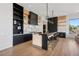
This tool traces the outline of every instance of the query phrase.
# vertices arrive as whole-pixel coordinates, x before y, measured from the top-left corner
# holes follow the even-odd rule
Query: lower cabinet
[[[62,38],[66,38],[66,33],[64,32],[59,32],[59,35],[58,36]]]
[[[23,37],[23,41],[25,42],[31,40],[32,40],[32,34],[24,34]]]
[[[21,43],[31,40],[32,40],[32,34],[25,34],[21,35],[13,36],[13,46],[14,46]]]
[[[13,45],[16,45],[23,42],[23,36],[21,35],[16,35],[18,36],[13,36]]]

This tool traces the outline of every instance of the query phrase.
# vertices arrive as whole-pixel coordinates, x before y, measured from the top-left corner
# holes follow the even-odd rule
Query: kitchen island
[[[47,50],[48,48],[47,49],[48,45],[48,38],[46,34],[34,33],[33,34],[33,39],[32,43],[34,47],[39,47],[39,48]]]

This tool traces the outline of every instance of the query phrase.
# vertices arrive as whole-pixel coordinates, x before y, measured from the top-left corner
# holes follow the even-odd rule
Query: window
[[[69,24],[69,30],[70,34],[76,34],[79,29],[79,18],[74,18],[76,19],[70,19]]]

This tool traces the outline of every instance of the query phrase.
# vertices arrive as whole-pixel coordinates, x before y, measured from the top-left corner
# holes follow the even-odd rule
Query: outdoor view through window
[[[77,34],[79,31],[79,18],[74,18],[76,19],[70,19],[69,24],[69,30],[70,34]]]

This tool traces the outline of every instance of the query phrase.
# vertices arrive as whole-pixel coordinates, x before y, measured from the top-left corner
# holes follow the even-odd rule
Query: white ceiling
[[[52,12],[51,14],[52,10],[54,12],[54,16],[58,16],[65,15],[73,14],[79,12],[79,3],[52,3],[54,4],[49,4],[49,16],[52,16]]]
[[[79,3],[49,3],[48,6],[48,13],[49,17],[56,16],[67,15],[77,13],[79,13]],[[26,9],[30,10],[38,14],[39,15],[46,17],[47,14],[46,5],[45,3],[18,3],[21,5]],[[53,10],[53,14],[52,16],[52,12]]]
[[[46,15],[46,4],[38,3],[20,3],[20,6],[21,4],[24,8],[34,12],[39,15],[45,17]]]

